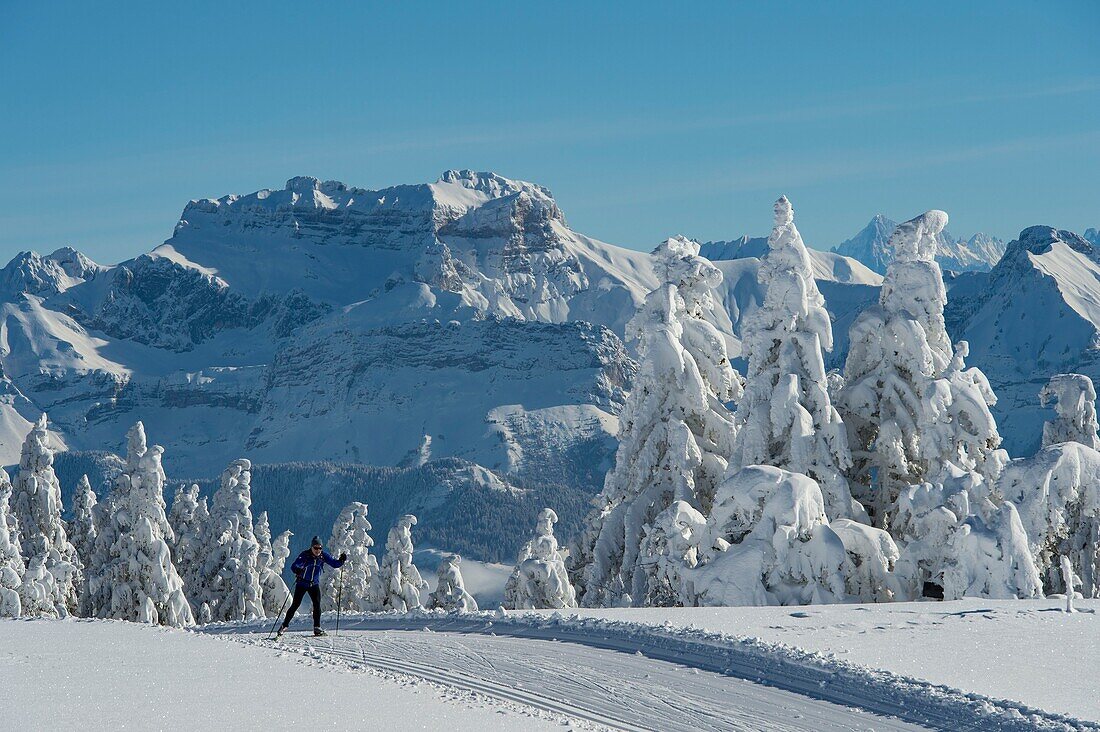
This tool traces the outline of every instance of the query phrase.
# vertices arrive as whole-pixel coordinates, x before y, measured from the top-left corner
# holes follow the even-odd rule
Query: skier
[[[281,636],[288,626],[301,603],[304,596],[308,593],[312,602],[314,623],[314,636],[326,635],[320,625],[321,603],[319,584],[325,563],[334,568],[342,567],[348,556],[343,552],[337,560],[323,550],[323,546],[318,536],[313,536],[310,548],[300,553],[293,563],[291,568],[296,577],[293,599],[282,624],[276,636]]]

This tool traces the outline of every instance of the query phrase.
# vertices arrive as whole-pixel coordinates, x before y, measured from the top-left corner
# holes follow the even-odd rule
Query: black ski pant
[[[321,622],[321,603],[320,590],[317,585],[308,586],[300,584],[296,584],[294,590],[293,600],[287,612],[283,623],[283,627],[288,627],[295,613],[298,609],[307,591],[312,603],[314,627],[320,627]]]

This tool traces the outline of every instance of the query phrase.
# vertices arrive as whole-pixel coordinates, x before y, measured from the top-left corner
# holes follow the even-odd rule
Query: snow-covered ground
[[[2,728],[9,730],[274,730],[419,729],[432,730],[563,729],[563,716],[481,695],[369,669],[358,663],[356,673],[336,673],[300,655],[272,647],[231,643],[208,635],[114,621],[0,620],[0,698],[6,699]]]
[[[1100,703],[1095,694],[1100,646],[1100,601],[1079,602],[1080,613],[1065,615],[1057,601],[963,601],[956,602],[790,607],[577,610],[566,613],[390,614],[345,616],[341,634],[318,639],[306,634],[302,618],[278,645],[266,639],[267,624],[215,624],[192,633],[112,621],[0,621],[0,669],[4,669],[4,695],[22,702],[8,707],[4,724],[11,729],[286,729],[303,723],[312,728],[530,729],[559,728],[789,730],[865,729],[1100,730]]]
[[[644,623],[755,638],[910,677],[1100,723],[1100,696],[1097,692],[1097,680],[1100,676],[1100,600],[1077,601],[1078,613],[1063,613],[1064,600],[1043,601],[967,599],[949,602],[929,602],[864,605],[828,605],[797,607],[751,607],[648,609],[583,609],[568,611],[570,616]]]

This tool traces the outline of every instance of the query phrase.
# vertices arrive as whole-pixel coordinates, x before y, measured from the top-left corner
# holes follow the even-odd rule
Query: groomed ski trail
[[[310,658],[352,667],[369,667],[407,675],[560,714],[612,729],[714,730],[908,730],[925,728],[959,730],[1100,730],[1100,726],[915,680],[749,639],[628,623],[528,615],[415,613],[407,615],[363,615],[349,617],[339,635],[316,638],[292,630],[279,645]],[[202,632],[221,634],[246,643],[268,643],[259,623],[208,625]]]
[[[317,638],[308,633],[288,632],[279,644],[308,657],[402,674],[563,715],[613,730],[667,730],[671,732],[772,730],[779,732],[802,730],[917,730],[925,728],[740,679],[628,653],[617,652],[569,642],[490,635],[431,631],[421,623],[421,630],[341,630],[341,635]]]

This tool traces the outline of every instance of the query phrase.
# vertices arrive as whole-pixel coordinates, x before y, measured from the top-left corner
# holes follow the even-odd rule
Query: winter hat
[[[323,545],[318,536],[314,536],[311,541],[311,547],[322,547]]]

